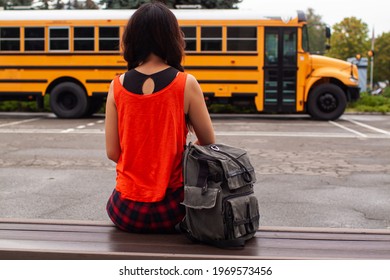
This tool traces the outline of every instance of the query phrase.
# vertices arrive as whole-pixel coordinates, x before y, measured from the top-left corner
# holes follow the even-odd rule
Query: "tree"
[[[0,0],[0,6],[4,6],[2,7],[9,6],[28,6],[30,5],[32,0]]]
[[[381,34],[380,36],[376,38],[374,48],[375,53],[374,60],[374,80],[375,82],[379,81],[383,81],[390,80],[390,32],[386,32]]]
[[[326,25],[322,20],[322,16],[318,15],[315,14],[314,9],[310,8],[309,7],[307,11],[306,12],[308,31],[310,52],[313,53],[320,54],[324,54],[325,52],[326,40],[325,31]]]
[[[99,8],[97,4],[92,0],[87,0],[83,1],[73,0],[73,3],[69,3],[68,7],[69,6],[74,9],[97,9]]]
[[[344,60],[347,60],[347,58],[354,57],[358,54],[365,54],[370,48],[370,41],[368,35],[368,25],[355,17],[351,17],[349,18],[345,18],[339,23],[333,25],[333,32],[331,40],[331,49],[327,55]]]
[[[167,6],[171,8],[175,8],[179,5],[201,5],[202,8],[211,9],[228,9],[235,8],[235,4],[242,2],[242,0],[168,0],[160,2],[165,2]],[[136,9],[141,5],[147,2],[151,2],[151,0],[101,0],[101,4],[107,3],[107,9],[116,9],[125,8]]]

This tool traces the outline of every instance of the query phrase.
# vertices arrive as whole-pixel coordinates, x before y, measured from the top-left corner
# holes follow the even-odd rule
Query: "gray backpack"
[[[184,157],[184,199],[183,204],[186,209],[186,215],[180,227],[192,241],[198,241],[221,247],[231,247],[244,246],[246,241],[254,236],[259,226],[259,214],[258,201],[254,194],[253,187],[256,180],[254,169],[245,150],[222,144],[214,144],[206,146],[193,145],[190,143],[187,147]]]

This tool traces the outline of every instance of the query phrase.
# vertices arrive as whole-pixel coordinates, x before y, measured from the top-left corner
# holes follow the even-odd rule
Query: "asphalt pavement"
[[[246,148],[256,171],[257,180],[255,191],[260,203],[261,226],[364,228],[390,229],[390,115],[358,115],[346,114],[336,121],[315,121],[304,115],[212,115],[218,142]],[[98,115],[88,119],[67,120],[59,119],[49,113],[0,113],[0,218],[21,219],[52,219],[109,221],[105,211],[106,202],[115,185],[115,165],[106,158],[104,148],[104,116]]]

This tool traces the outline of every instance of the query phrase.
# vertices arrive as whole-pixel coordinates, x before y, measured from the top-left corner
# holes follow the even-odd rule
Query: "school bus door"
[[[297,28],[275,27],[265,27],[264,65],[263,69],[264,77],[264,112],[268,112],[289,113],[296,112],[297,74]]]

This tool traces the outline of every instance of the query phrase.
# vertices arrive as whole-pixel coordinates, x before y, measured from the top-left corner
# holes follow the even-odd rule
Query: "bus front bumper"
[[[347,95],[348,101],[357,101],[360,97],[360,87],[348,87],[347,91]]]

